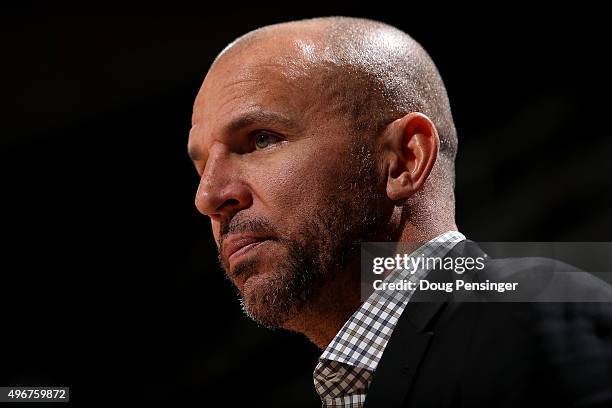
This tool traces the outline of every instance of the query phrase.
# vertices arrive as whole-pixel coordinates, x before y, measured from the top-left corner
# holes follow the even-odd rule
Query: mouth
[[[243,235],[236,236],[232,236],[228,237],[223,244],[223,252],[230,268],[235,265],[248,256],[254,253],[256,249],[270,240],[271,239],[267,237]]]

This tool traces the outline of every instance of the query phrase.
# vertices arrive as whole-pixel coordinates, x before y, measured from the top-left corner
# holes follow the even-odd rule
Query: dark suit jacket
[[[416,407],[475,407],[574,406],[587,407],[612,406],[612,302],[495,302],[481,298],[457,298],[457,294],[416,292],[402,314],[383,354],[367,394],[365,406],[369,408]],[[488,261],[484,270],[464,276],[451,272],[432,275],[432,280],[451,281],[458,278],[477,281],[510,279],[535,286],[544,277],[547,285],[577,289],[595,298],[612,299],[612,290],[599,279],[576,278],[577,274],[558,274],[558,261],[544,258],[514,258]],[[450,256],[483,256],[479,247],[471,241],[464,241],[451,250]]]

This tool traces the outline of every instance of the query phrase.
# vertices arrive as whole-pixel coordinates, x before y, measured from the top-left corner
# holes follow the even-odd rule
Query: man
[[[516,406],[542,402],[576,404],[612,403],[612,391],[607,384],[611,368],[609,315],[596,320],[597,330],[576,337],[577,323],[561,317],[566,312],[591,321],[601,308],[553,307],[549,309],[521,304],[490,304],[449,302],[445,297],[419,303],[417,294],[407,291],[398,297],[373,297],[363,300],[360,295],[360,244],[367,241],[428,243],[422,249],[429,255],[446,252],[463,239],[454,221],[454,160],[457,149],[457,137],[445,88],[437,69],[423,48],[406,34],[390,26],[370,20],[334,17],[299,21],[265,27],[249,33],[230,44],[214,61],[196,98],[188,149],[201,179],[196,196],[196,208],[210,218],[221,264],[237,289],[245,312],[258,323],[303,333],[323,351],[313,379],[324,406],[505,406]],[[463,244],[452,251],[478,254],[478,248]],[[549,343],[558,335],[578,344]],[[580,349],[584,343],[598,347],[591,355]],[[570,351],[567,361],[558,361]],[[542,312],[541,320],[532,317]]]

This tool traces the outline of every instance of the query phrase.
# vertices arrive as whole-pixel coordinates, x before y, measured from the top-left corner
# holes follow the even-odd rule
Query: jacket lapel
[[[365,408],[391,408],[400,407],[412,385],[420,363],[426,352],[434,334],[432,331],[425,330],[430,320],[443,308],[445,301],[438,301],[434,302],[409,302],[398,322],[381,358],[366,397]]]

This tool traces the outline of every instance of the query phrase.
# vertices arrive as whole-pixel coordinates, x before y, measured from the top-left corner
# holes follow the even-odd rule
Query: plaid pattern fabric
[[[412,291],[401,291],[374,291],[338,332],[321,356],[313,374],[315,388],[321,399],[323,407],[340,407],[357,408],[363,406],[368,388],[383,352],[399,318],[413,293]],[[456,243],[466,239],[460,232],[450,231],[438,236],[413,252],[426,257],[443,257]],[[413,273],[408,269],[396,269],[385,278],[385,282],[407,280],[417,282],[427,274],[428,270],[418,269]]]

